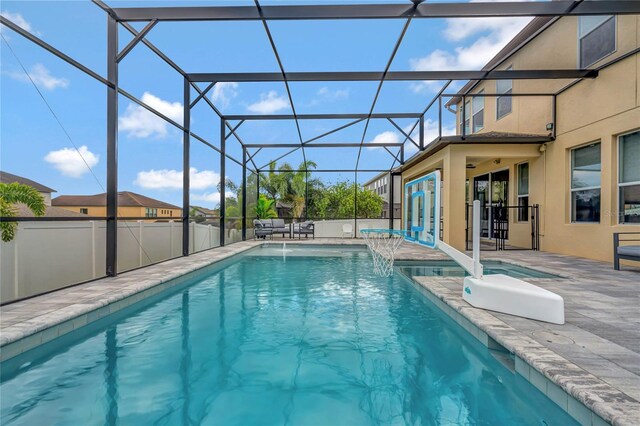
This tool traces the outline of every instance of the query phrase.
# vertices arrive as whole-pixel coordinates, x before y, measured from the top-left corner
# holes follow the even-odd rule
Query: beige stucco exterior
[[[437,169],[442,170],[443,240],[459,249],[465,248],[465,186],[468,179],[471,195],[474,177],[493,171],[509,169],[509,205],[517,205],[516,164],[529,162],[529,205],[540,204],[540,246],[542,250],[608,261],[613,257],[612,232],[640,231],[640,225],[618,224],[617,152],[619,135],[640,129],[640,55],[636,53],[602,69],[596,79],[582,80],[556,97],[556,138],[552,142],[525,144],[485,144],[478,142],[448,146],[402,171],[403,183]],[[578,17],[566,17],[558,20],[501,63],[498,69],[564,69],[578,68]],[[599,140],[601,144],[601,218],[599,223],[572,223],[570,199],[570,149]],[[511,113],[496,121],[496,98],[485,97],[484,128],[477,133],[497,132],[551,135],[546,125],[553,122],[553,97],[514,97]],[[640,47],[640,16],[616,16],[616,51],[590,67],[599,67]],[[555,93],[572,82],[566,80],[514,80],[512,93]],[[515,215],[509,215],[509,245],[526,247],[530,242],[531,224],[517,222]],[[487,81],[478,85],[471,93],[496,93],[496,81]],[[459,100],[456,128],[459,132],[462,106]]]
[[[61,208],[76,212],[81,213],[81,209],[87,209],[87,214],[90,216],[103,217],[107,216],[105,206],[58,206]],[[118,208],[118,217],[146,217],[146,212],[145,207],[124,207],[122,206]],[[169,209],[157,208],[157,217],[150,218],[149,220],[152,221],[159,219],[167,219],[181,220],[181,209]]]

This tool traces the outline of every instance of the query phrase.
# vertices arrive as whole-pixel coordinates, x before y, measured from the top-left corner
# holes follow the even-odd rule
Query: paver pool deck
[[[599,424],[604,419],[610,423],[624,425],[640,425],[640,269],[631,267],[616,272],[609,263],[542,252],[522,251],[481,252],[483,260],[499,260],[559,275],[564,278],[539,278],[526,280],[563,296],[565,303],[566,324],[556,325],[473,308],[462,299],[462,277],[414,277],[415,281],[426,290],[425,294],[470,332],[480,339],[489,337],[489,346],[496,342],[515,354],[515,369],[546,394],[584,424]],[[175,279],[263,243],[256,241],[246,241],[172,260],[122,274],[114,278],[106,278],[14,303],[0,308],[0,359],[6,359],[175,285]],[[447,259],[445,254],[405,242],[397,253],[396,260],[428,260]],[[317,239],[308,241],[287,240],[287,244],[363,244],[362,240],[344,239]],[[576,401],[581,402],[598,415],[594,415]],[[282,241],[274,240],[266,243],[278,245]]]

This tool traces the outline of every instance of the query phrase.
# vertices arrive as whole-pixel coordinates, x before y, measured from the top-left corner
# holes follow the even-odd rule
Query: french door
[[[507,169],[481,175],[474,178],[474,200],[479,200],[481,205],[481,215],[480,219],[481,227],[481,237],[494,239],[498,237],[506,239],[508,230],[508,222],[507,209],[502,207],[508,207],[508,192],[509,170]]]

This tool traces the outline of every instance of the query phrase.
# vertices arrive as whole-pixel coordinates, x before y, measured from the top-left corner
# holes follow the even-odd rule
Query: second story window
[[[496,119],[498,120],[512,112],[512,96],[498,96],[496,99]],[[497,94],[511,95],[513,87],[513,80],[496,80],[496,90]],[[505,70],[509,71],[513,69],[511,65]]]
[[[471,117],[471,100],[467,100],[465,103],[464,108],[464,132],[465,134],[469,134],[471,133],[470,129]]]
[[[577,148],[571,150],[571,198],[572,222],[600,222],[600,216],[601,169],[601,145],[599,142]]]
[[[578,44],[579,54],[579,67],[585,68],[593,64],[616,50],[616,23],[615,16],[581,16],[579,19],[579,40]]]
[[[484,126],[484,96],[478,96],[472,98],[472,112],[473,128],[473,132],[475,133],[481,130]],[[484,89],[477,94],[484,95]]]

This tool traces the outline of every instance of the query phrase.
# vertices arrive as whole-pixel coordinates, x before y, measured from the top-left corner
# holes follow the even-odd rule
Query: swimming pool
[[[439,260],[417,261],[395,261],[394,266],[400,269],[400,271],[409,277],[420,276],[462,277],[469,275],[463,268],[453,261],[449,260]],[[516,278],[544,278],[549,279],[562,277],[552,274],[529,268],[499,261],[482,260],[484,275],[493,274],[504,274]]]
[[[2,366],[0,424],[13,424],[167,424],[296,424],[337,425],[341,424],[572,425],[576,422],[524,379],[513,372],[491,352],[428,301],[416,286],[399,274],[384,279],[373,275],[368,252],[351,248],[291,248],[284,252],[277,247],[257,248],[208,269],[198,278],[5,362]]]

